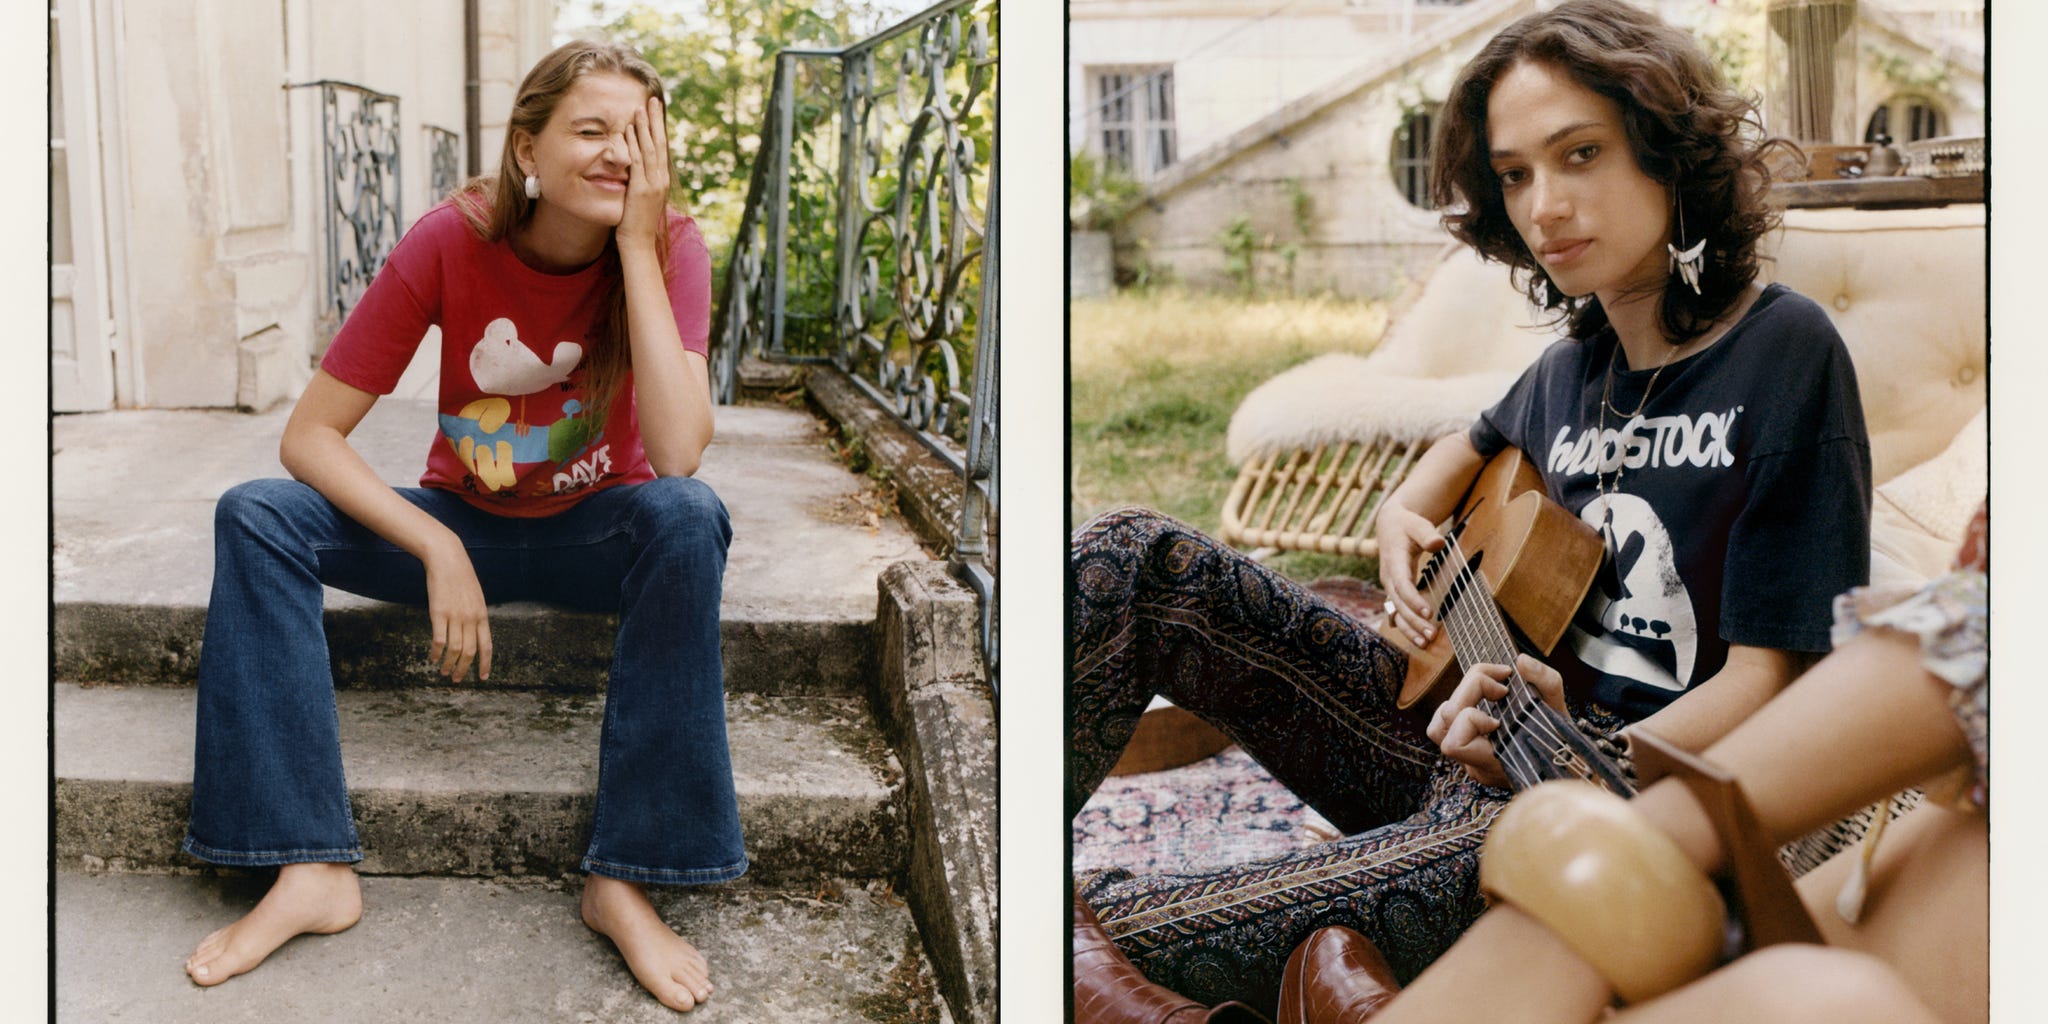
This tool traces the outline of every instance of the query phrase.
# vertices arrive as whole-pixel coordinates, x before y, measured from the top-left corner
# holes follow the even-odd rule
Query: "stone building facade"
[[[1252,283],[1261,289],[1388,296],[1422,273],[1449,239],[1426,202],[1428,149],[1437,109],[1458,69],[1502,26],[1555,0],[1303,0],[1277,5],[1250,5],[1234,0],[1075,0],[1070,6],[1069,149],[1125,169],[1143,185],[1143,199],[1114,228],[1120,277],[1170,278],[1198,288],[1241,288],[1247,258]],[[1867,124],[1881,106],[1900,141],[1917,124],[1924,134],[1979,134],[1984,130],[1983,7],[1968,0],[1862,0],[1858,17],[1857,124]],[[1705,0],[1641,0],[1675,24],[1698,25]],[[1942,70],[1935,81],[1901,84],[1898,68]]]

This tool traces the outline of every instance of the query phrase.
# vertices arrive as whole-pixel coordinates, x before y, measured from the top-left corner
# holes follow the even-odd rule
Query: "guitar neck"
[[[1636,787],[1624,771],[1576,728],[1566,716],[1545,703],[1532,687],[1516,673],[1510,680],[1511,694],[1499,701],[1482,701],[1482,710],[1502,723],[1494,735],[1495,752],[1510,780],[1511,788],[1517,792],[1551,779],[1573,779],[1594,783],[1626,798],[1635,795]]]

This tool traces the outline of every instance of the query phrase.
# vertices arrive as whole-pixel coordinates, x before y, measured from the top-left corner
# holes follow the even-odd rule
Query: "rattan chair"
[[[1428,442],[1398,441],[1384,437],[1365,442],[1345,441],[1304,450],[1273,451],[1246,464],[1237,477],[1222,512],[1222,534],[1227,543],[1246,548],[1305,551],[1364,558],[1377,555],[1373,531],[1380,504],[1403,479]]]
[[[1498,265],[1485,264],[1463,245],[1447,248],[1427,278],[1400,302],[1387,336],[1367,355],[1339,353],[1319,357],[1268,380],[1248,395],[1231,418],[1229,458],[1241,468],[1221,512],[1221,539],[1240,548],[1316,552],[1371,559],[1378,555],[1374,532],[1378,509],[1434,439],[1465,426],[1502,393],[1554,335],[1532,325],[1537,316]]]

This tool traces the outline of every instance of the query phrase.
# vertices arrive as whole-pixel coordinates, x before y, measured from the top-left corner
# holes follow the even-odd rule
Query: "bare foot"
[[[585,925],[614,942],[637,980],[664,1005],[686,1012],[708,999],[713,991],[705,957],[692,945],[671,929],[661,918],[639,885],[603,876],[587,875],[580,911]]]
[[[213,986],[255,967],[285,942],[300,934],[334,934],[353,926],[361,916],[361,890],[352,866],[339,863],[301,863],[282,866],[270,890],[246,916],[206,937],[185,964],[185,970],[197,985]]]

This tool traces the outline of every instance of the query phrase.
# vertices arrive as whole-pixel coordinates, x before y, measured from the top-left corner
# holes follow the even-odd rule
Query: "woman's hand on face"
[[[642,242],[656,246],[666,244],[666,204],[671,181],[665,111],[659,98],[649,96],[626,130],[626,143],[629,180],[623,216],[616,232],[621,245]]]
[[[1477,707],[1481,699],[1499,700],[1507,696],[1508,666],[1482,663],[1473,667],[1464,677],[1450,698],[1437,708],[1425,732],[1444,755],[1461,764],[1478,782],[1498,788],[1507,788],[1509,781],[1497,757],[1490,736],[1499,728],[1499,721]],[[1518,655],[1516,668],[1524,680],[1532,684],[1544,702],[1559,712],[1568,714],[1560,674],[1528,655]]]
[[[451,536],[451,543],[437,549],[424,560],[432,635],[429,658],[441,675],[456,683],[463,682],[472,663],[476,665],[479,680],[489,680],[492,646],[484,597],[474,567],[462,545]]]
[[[1434,633],[1435,627],[1430,609],[1415,586],[1416,566],[1421,555],[1442,548],[1445,542],[1433,524],[1418,514],[1398,505],[1389,505],[1381,509],[1376,526],[1381,584],[1394,606],[1388,625],[1401,630],[1417,647],[1425,645]]]

